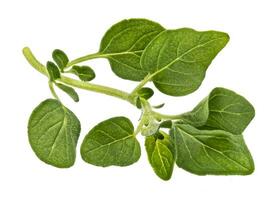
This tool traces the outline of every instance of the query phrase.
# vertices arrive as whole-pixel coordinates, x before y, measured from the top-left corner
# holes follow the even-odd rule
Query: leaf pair
[[[49,79],[50,83],[54,83],[57,87],[68,95],[76,102],[77,102],[79,101],[79,97],[77,93],[73,88],[63,84],[59,83],[56,82],[57,79],[61,78],[61,75],[59,70],[56,65],[52,62],[48,61],[46,66],[47,68]]]
[[[49,78],[50,81],[55,83],[56,86],[71,97],[75,102],[79,102],[79,97],[77,93],[73,88],[66,85],[60,83],[56,83],[57,79],[61,78],[61,73],[63,73],[69,62],[69,60],[67,56],[62,50],[56,49],[52,52],[52,57],[55,62],[56,63],[54,63],[50,61],[47,62],[46,67],[48,72]],[[85,81],[90,81],[95,78],[95,74],[93,70],[88,66],[79,66],[75,65],[68,71],[66,72],[72,73],[78,76],[80,80]]]
[[[52,52],[52,57],[55,62],[56,63],[49,61],[47,62],[46,66],[48,73],[50,81],[55,81],[55,80],[60,78],[61,77],[61,73],[59,72],[64,72],[64,70],[66,67],[69,61],[68,57],[67,56],[62,50],[56,49]]]
[[[35,108],[29,119],[28,130],[29,141],[33,150],[40,159],[46,163],[57,167],[64,168],[72,166],[75,162],[77,141],[80,133],[80,123],[76,116],[67,108],[61,104],[58,100],[51,99],[47,99]],[[134,129],[132,124],[126,117],[115,117],[100,123],[91,130],[85,138],[81,147],[81,154],[83,159],[87,162],[94,165],[107,167],[111,165],[124,166],[130,165],[138,160],[140,156],[140,146],[133,133]]]
[[[52,54],[52,57],[55,62],[56,62],[57,66],[52,62],[48,62],[47,64],[47,68],[51,79],[56,80],[54,79],[60,78],[60,73],[61,71],[63,73],[66,68],[68,68],[69,60],[67,56],[63,51],[59,49],[55,49]],[[90,81],[94,79],[95,77],[95,72],[88,66],[81,66],[75,65],[71,67],[71,68],[68,72],[74,74],[79,77],[80,80],[85,81]],[[53,74],[53,76],[50,75]]]
[[[175,146],[176,162],[178,166],[188,171],[199,175],[214,174],[221,174],[225,175],[236,174],[251,174],[254,170],[254,164],[252,158],[241,134],[253,118],[255,114],[254,108],[246,99],[232,91],[222,88],[215,88],[208,97],[207,97],[194,108],[194,110],[184,115],[182,120],[174,123],[170,131],[171,136]]]
[[[122,117],[115,117],[104,121],[95,126],[86,136],[81,146],[81,155],[84,161],[93,165],[106,167],[109,166],[127,166],[136,162],[140,157],[140,145],[135,136],[133,126],[129,119]],[[153,135],[146,137],[145,145],[149,161],[158,176],[165,180],[169,180],[172,174],[174,163],[174,149],[172,141],[167,134],[162,131],[160,131]]]
[[[162,26],[152,21],[144,19],[130,19],[121,21],[114,25],[106,32],[101,41],[100,46],[99,53],[105,56],[109,60],[112,70],[115,74],[121,78],[130,80],[139,81],[143,79],[147,75],[147,71],[143,70],[140,64],[140,58],[143,51],[146,47],[158,34],[164,30]]]
[[[108,58],[114,73],[121,78],[135,81],[139,81],[149,74],[153,82],[158,89],[165,94],[175,96],[179,96],[186,95],[195,91],[200,85],[204,78],[207,69],[211,62],[219,52],[229,41],[229,37],[226,33],[214,31],[207,31],[201,32],[186,28],[174,30],[166,30],[160,25],[151,21],[143,19],[131,19],[121,21],[110,28],[103,37],[99,51],[104,57]]]

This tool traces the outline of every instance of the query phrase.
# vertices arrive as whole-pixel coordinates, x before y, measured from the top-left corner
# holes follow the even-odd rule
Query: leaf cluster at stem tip
[[[115,24],[103,35],[98,52],[90,54],[71,60],[63,50],[55,49],[52,53],[52,61],[47,61],[45,65],[38,61],[28,47],[23,48],[23,53],[30,65],[48,78],[48,84],[53,97],[45,100],[34,109],[29,119],[28,126],[28,134],[30,145],[39,159],[46,163],[59,168],[69,168],[75,163],[77,143],[81,130],[80,122],[74,113],[62,103],[61,99],[56,92],[56,88],[64,92],[76,102],[80,101],[76,89],[83,89],[115,97],[128,102],[141,110],[141,116],[136,128],[130,120],[123,116],[116,116],[103,121],[92,128],[85,137],[80,148],[81,157],[86,162],[93,165],[102,167],[115,166],[128,166],[138,161],[141,154],[141,146],[135,135],[141,133],[145,138],[145,147],[149,163],[157,176],[164,180],[170,180],[175,165],[189,172],[199,175],[248,175],[254,171],[254,164],[253,159],[244,141],[243,132],[254,117],[255,111],[252,105],[242,96],[229,89],[219,87],[215,88],[193,109],[182,114],[168,115],[156,111],[166,105],[162,102],[158,105],[151,105],[150,100],[155,94],[154,89],[145,86],[148,82],[152,82],[157,90],[167,95],[174,96],[185,96],[197,90],[202,83],[211,62],[230,40],[227,33],[216,31],[198,31],[188,28],[169,30],[155,22],[145,19],[126,19]],[[97,58],[104,58],[108,60],[115,75],[123,79],[139,82],[131,92],[127,92],[111,87],[93,83],[97,73],[89,66],[80,63]],[[67,76],[67,74],[77,77],[77,79]]]

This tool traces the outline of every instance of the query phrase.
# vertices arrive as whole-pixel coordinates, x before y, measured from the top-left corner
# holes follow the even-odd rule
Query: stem
[[[104,94],[122,99],[123,100],[125,100],[131,103],[132,105],[132,102],[130,98],[129,97],[129,93],[113,88],[96,84],[93,84],[77,80],[63,76],[62,75],[60,79],[57,80],[68,85],[83,89],[95,92]]]
[[[48,76],[47,71],[45,66],[39,62],[28,47],[24,47],[23,50],[23,54],[31,66],[33,66],[36,70],[45,75]]]
[[[92,53],[94,54],[89,54],[85,56],[81,57],[80,57],[69,62],[65,68],[67,68],[74,65],[79,63],[82,62],[93,59],[98,58],[102,58],[106,57],[106,55],[99,53]]]
[[[149,74],[146,76],[145,77],[134,89],[130,94],[131,96],[135,96],[138,90],[142,88],[147,82],[151,80],[152,76]]]
[[[146,76],[145,77],[137,86],[130,94],[131,96],[135,96],[138,90],[142,88],[147,82],[151,81],[152,78],[164,69],[160,69],[162,70],[157,71],[152,74],[149,74]]]
[[[175,119],[173,120],[178,119],[182,119],[184,116],[184,114],[171,115],[165,114],[160,113],[155,111],[152,111],[153,115],[157,118],[164,119],[171,119],[171,120]]]
[[[75,59],[69,62],[66,67],[67,68],[73,65],[77,64],[81,62],[87,61],[92,59],[101,58],[107,58],[111,56],[124,55],[128,53],[129,54],[133,54],[142,52],[144,50],[139,50],[131,52],[126,52],[110,53],[103,53],[99,52],[91,54],[86,55]]]
[[[132,98],[130,98],[130,94],[126,92],[113,88],[96,84],[94,84],[77,80],[68,77],[62,76],[61,77],[61,78],[56,80],[58,81],[65,84],[79,88],[91,91],[108,95],[116,97],[129,102],[130,103],[134,105],[134,102]],[[27,60],[30,64],[32,66],[38,71],[46,76],[48,76],[47,72],[46,67],[37,60],[28,47],[23,48],[23,53]]]
[[[50,80],[49,83],[48,81],[49,87],[51,92],[54,97],[55,98],[60,101],[60,100],[54,89],[53,84]]]

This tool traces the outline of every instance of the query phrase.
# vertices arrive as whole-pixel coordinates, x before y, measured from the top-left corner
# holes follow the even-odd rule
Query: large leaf
[[[199,32],[188,28],[183,28],[181,29],[164,31],[155,38],[145,49],[141,58],[141,63],[142,69],[147,71],[154,75],[152,79],[156,87],[163,93],[174,96],[179,96],[186,95],[195,91],[201,84],[205,76],[206,71],[211,62],[223,47],[227,44],[229,37],[226,33],[214,31]]]
[[[83,160],[91,164],[104,167],[113,165],[120,166],[127,166],[132,164],[137,161],[140,157],[140,147],[139,143],[135,137],[134,132],[134,128],[130,120],[124,117],[115,117],[104,121],[95,126],[86,136],[81,146],[81,153]]]
[[[101,42],[100,48],[99,52],[108,58],[113,71],[116,75],[122,78],[131,80],[138,81],[142,80],[147,74],[140,66],[140,56],[144,49],[152,39],[162,31],[165,29],[162,26],[155,22],[144,19],[130,19],[121,21],[111,27],[105,34]]]
[[[70,167],[74,164],[76,155],[76,148],[78,139],[80,132],[80,123],[76,116],[68,109],[62,105],[59,101],[52,99],[47,99],[35,108],[30,117],[28,125],[28,131],[29,141],[33,150],[40,159],[46,163],[57,167],[64,168]]]
[[[248,125],[255,115],[255,111],[253,107],[245,98],[230,90],[223,88],[214,88],[208,96],[204,99],[190,112],[186,113],[183,117],[183,121],[188,123],[194,126],[202,128],[208,128],[225,130],[234,134],[241,134]]]
[[[174,153],[172,141],[170,139],[169,135],[163,132],[160,132],[156,134],[151,136],[146,137],[145,143],[148,159],[154,171],[161,179],[165,180],[169,180],[171,177],[173,171],[174,163]]]
[[[176,164],[180,167],[190,172],[200,175],[212,174],[215,175],[244,175],[251,174],[254,170],[254,165],[253,160],[246,146],[242,135],[236,135],[220,130],[200,130],[186,124],[175,124],[171,130],[171,136],[173,139],[175,147],[176,159]]]

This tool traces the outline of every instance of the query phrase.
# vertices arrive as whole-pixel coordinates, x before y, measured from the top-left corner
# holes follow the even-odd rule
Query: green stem
[[[39,62],[28,47],[24,47],[23,50],[23,54],[28,62],[29,62],[30,65],[34,67],[37,71],[47,76],[48,76],[47,71],[45,66]]]
[[[171,115],[165,114],[160,113],[155,111],[152,111],[152,113],[156,118],[161,119],[168,119],[172,120],[181,119],[184,117],[184,114]]]
[[[49,81],[48,84],[51,92],[54,97],[55,98],[60,101],[60,100],[54,89],[53,82]]]
[[[142,88],[146,83],[152,80],[152,78],[160,72],[164,70],[162,69],[158,71],[157,71],[152,74],[148,74],[137,86],[130,94],[131,96],[135,96],[138,90]]]
[[[131,54],[139,53],[143,51],[144,50],[138,50],[136,51],[130,52],[126,52],[110,53],[103,53],[99,52],[91,54],[86,55],[75,59],[69,62],[66,67],[67,68],[76,64],[86,61],[98,58],[107,58],[111,56],[125,55],[126,53]]]
[[[99,53],[92,53],[94,54],[89,54],[85,56],[81,57],[80,57],[69,62],[66,67],[67,68],[74,65],[79,63],[82,62],[97,58],[102,58],[106,57],[106,55]]]
[[[113,88],[101,85],[88,83],[63,76],[62,75],[60,79],[57,80],[68,85],[73,86],[78,88],[87,90],[95,92],[104,94],[122,99],[131,103],[133,103],[129,97],[129,93]]]

